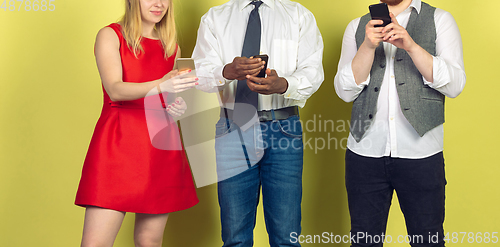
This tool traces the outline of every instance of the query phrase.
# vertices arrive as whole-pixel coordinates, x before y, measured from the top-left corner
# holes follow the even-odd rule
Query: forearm
[[[337,73],[334,79],[334,87],[337,94],[340,98],[346,102],[351,102],[355,100],[364,88],[368,83],[370,76],[366,76],[368,77],[358,85],[355,80],[353,73],[352,64],[354,58],[357,54],[358,50],[356,45],[355,36],[356,29],[359,23],[359,18],[350,22],[344,34],[342,45],[341,55],[338,66]],[[370,64],[365,66],[371,66]]]
[[[407,51],[412,60],[416,67],[422,75],[427,81],[432,83],[434,81],[433,76],[433,56],[421,47],[419,45],[415,44],[415,46],[411,49]]]
[[[157,94],[157,90],[153,90],[156,86],[162,82],[162,78],[157,80],[141,83],[121,82],[123,81],[113,83],[106,87],[105,89],[109,96],[112,101],[129,101],[139,99],[144,97],[151,91]]]
[[[375,50],[371,48],[364,42],[360,47],[352,61],[352,65],[351,63],[352,70],[356,84],[359,85],[363,82],[366,81],[370,73],[373,63],[375,54]]]

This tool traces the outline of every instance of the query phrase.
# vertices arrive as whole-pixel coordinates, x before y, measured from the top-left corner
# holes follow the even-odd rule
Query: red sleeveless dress
[[[131,101],[112,102],[103,87],[104,101],[101,115],[96,125],[84,164],[80,182],[76,197],[75,204],[81,206],[94,206],[127,212],[154,214],[162,214],[187,209],[198,203],[196,192],[190,168],[184,150],[180,144],[180,150],[164,150],[156,148],[153,144],[149,135],[146,114],[149,108],[145,110],[144,103],[145,98]],[[123,73],[123,81],[139,83],[159,79],[172,70],[176,53],[165,59],[162,45],[159,40],[144,38],[141,43],[144,51],[139,54],[137,59],[129,48],[122,34],[120,25],[116,23],[109,25],[118,35],[120,42],[120,50]],[[178,133],[178,126],[170,124],[164,133]],[[179,138],[173,135],[167,141],[180,142]],[[163,98],[167,100],[167,93],[163,93]],[[164,110],[160,104],[159,109]],[[155,97],[159,95],[145,97]]]

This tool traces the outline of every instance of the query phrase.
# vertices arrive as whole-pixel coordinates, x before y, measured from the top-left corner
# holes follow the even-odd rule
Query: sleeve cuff
[[[287,99],[300,100],[304,100],[308,98],[298,93],[299,80],[297,78],[290,76],[286,77],[286,76],[282,78],[284,78],[286,79],[288,83],[288,87],[284,94],[280,94],[283,96]]]
[[[359,92],[363,90],[365,86],[369,84],[371,78],[370,73],[367,78],[367,79],[358,85],[355,80],[354,75],[352,71],[352,64],[350,63],[343,68],[339,72],[340,85],[342,89],[342,90],[347,91]]]
[[[432,88],[437,89],[435,88],[440,88],[446,85],[450,82],[449,74],[447,70],[447,66],[446,62],[441,59],[437,57],[433,57],[433,82],[428,81],[422,76],[424,84]]]
[[[349,87],[354,88],[359,90],[359,89],[363,90],[362,89],[369,84],[371,77],[371,75],[369,74],[366,80],[358,85],[356,84],[354,80],[352,80],[351,84],[353,85],[349,85]]]
[[[214,76],[215,82],[218,87],[223,86],[230,83],[233,80],[227,80],[227,79],[223,77],[223,72],[225,65],[215,68],[213,72]]]

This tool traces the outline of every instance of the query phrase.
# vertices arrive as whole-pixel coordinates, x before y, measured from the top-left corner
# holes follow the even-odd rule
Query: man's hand
[[[383,29],[385,28],[381,27],[375,27],[375,25],[379,25],[383,24],[383,20],[372,20],[367,23],[367,24],[365,28],[365,40],[364,42],[366,46],[372,50],[375,50],[383,40],[384,36]]]
[[[393,22],[383,28],[382,33],[384,33],[383,41],[390,43],[398,48],[403,49],[409,52],[417,46],[418,46],[411,37],[408,33],[406,29],[399,25],[396,18],[393,13],[389,13]]]
[[[229,80],[245,80],[247,75],[256,76],[260,70],[264,68],[265,62],[258,58],[235,57],[232,63],[226,65],[223,70],[223,77]]]
[[[260,94],[268,95],[273,94],[281,94],[285,93],[288,88],[288,83],[286,79],[278,76],[277,72],[268,68],[266,71],[267,78],[262,78],[249,75],[246,76],[248,86],[251,90]]]

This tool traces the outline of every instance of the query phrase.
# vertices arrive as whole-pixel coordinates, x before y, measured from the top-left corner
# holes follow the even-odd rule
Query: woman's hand
[[[198,82],[198,78],[190,76],[191,77],[186,77],[186,75],[192,70],[186,70],[178,72],[177,70],[173,70],[164,76],[165,77],[161,78],[166,80],[159,84],[159,86],[162,92],[177,93],[179,93],[192,88],[199,84]]]
[[[173,117],[178,117],[184,114],[187,108],[187,106],[185,102],[182,97],[177,97],[175,100],[175,102],[167,106],[167,112]]]

